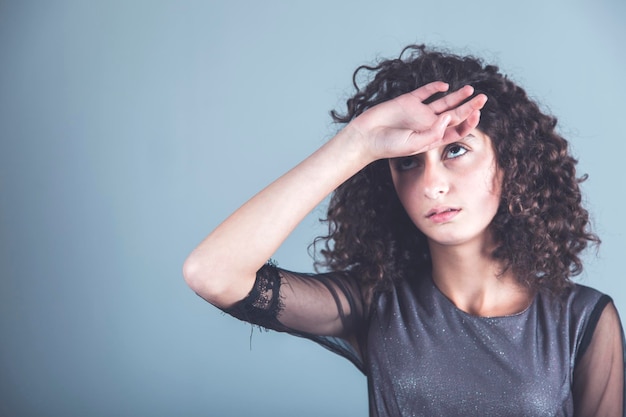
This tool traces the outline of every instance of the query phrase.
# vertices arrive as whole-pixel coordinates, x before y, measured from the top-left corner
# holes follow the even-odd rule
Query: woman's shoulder
[[[592,314],[595,310],[599,310],[600,313],[608,303],[613,301],[610,296],[594,288],[584,285],[575,283],[563,294],[566,302],[573,311],[582,313],[586,312]]]
[[[607,305],[613,302],[611,297],[601,291],[585,285],[574,283],[561,294],[556,294],[540,291],[537,296],[536,304],[542,311],[541,315],[550,322],[557,323],[561,326],[565,326],[571,332],[576,333],[578,338],[590,337]]]

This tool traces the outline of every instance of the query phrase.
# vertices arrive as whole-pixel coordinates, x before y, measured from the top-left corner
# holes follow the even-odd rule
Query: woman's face
[[[461,245],[473,242],[484,245],[492,243],[488,228],[498,209],[500,200],[502,176],[497,167],[495,155],[490,138],[475,128],[470,134],[461,140],[411,157],[396,158],[389,161],[393,182],[400,200],[409,216],[420,231],[426,235],[431,244],[435,243],[443,245]]]

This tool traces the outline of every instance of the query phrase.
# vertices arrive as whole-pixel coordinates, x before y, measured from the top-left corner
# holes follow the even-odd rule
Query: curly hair
[[[543,113],[524,91],[500,72],[497,66],[484,64],[482,60],[471,56],[460,56],[428,48],[423,45],[410,45],[404,49],[397,59],[384,60],[373,66],[361,66],[352,74],[356,93],[347,102],[346,114],[330,111],[336,123],[348,123],[369,108],[434,81],[444,81],[450,84],[449,92],[467,85],[473,86],[476,94],[484,93],[489,98],[482,111],[478,129],[491,138],[498,166],[503,173],[503,183],[499,208],[490,226],[497,244],[491,256],[502,262],[505,271],[510,269],[522,284],[534,289],[545,288],[558,293],[571,285],[570,277],[582,272],[582,262],[578,254],[591,242],[599,243],[599,238],[589,231],[589,214],[582,206],[579,184],[587,177],[577,178],[575,168],[577,161],[569,154],[567,141],[556,132],[557,118]],[[322,260],[317,260],[316,265],[335,270],[351,270],[366,288],[384,287],[394,280],[405,277],[417,268],[429,268],[431,264],[427,238],[415,226],[406,213],[396,194],[386,159],[368,165],[335,190],[330,201],[327,214],[328,234],[315,239],[323,242]],[[374,76],[361,88],[357,80],[365,72]],[[440,93],[427,100],[432,102],[444,94]]]

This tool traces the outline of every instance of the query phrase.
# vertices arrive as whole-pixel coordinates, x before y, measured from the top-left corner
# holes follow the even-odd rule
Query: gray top
[[[620,325],[606,333],[617,331],[620,343],[618,355],[607,357],[588,354],[598,322],[611,298],[590,288],[577,285],[560,297],[539,292],[526,310],[515,315],[489,318],[473,316],[460,310],[424,275],[411,282],[399,282],[391,290],[375,294],[367,306],[354,281],[342,274],[304,275],[266,266],[259,272],[256,285],[248,297],[227,311],[234,316],[266,327],[307,337],[348,358],[367,375],[371,416],[559,416],[598,415],[600,409],[614,416],[624,416],[624,345]],[[311,303],[334,309],[342,316],[346,331],[341,338],[316,335],[308,331],[312,325],[293,308],[305,309],[302,301],[315,296]],[[615,379],[608,385],[606,376],[593,374],[596,364],[609,362],[608,367],[623,372],[617,380],[622,385],[615,390]],[[324,289],[332,302],[324,305]],[[298,295],[297,303],[291,302],[292,293]],[[285,282],[289,282],[289,291],[282,290]],[[589,365],[581,366],[583,356]],[[593,389],[586,382],[594,381]],[[577,391],[577,384],[585,390]]]
[[[583,353],[585,332],[609,300],[596,291],[586,287],[576,286],[563,301],[539,293],[525,311],[511,316],[489,318],[472,316],[456,308],[435,286],[429,278],[412,285],[399,283],[392,293],[378,296],[370,321],[365,359],[371,388],[371,408],[378,410],[375,416],[569,416],[574,414],[572,393],[573,371],[578,355]]]

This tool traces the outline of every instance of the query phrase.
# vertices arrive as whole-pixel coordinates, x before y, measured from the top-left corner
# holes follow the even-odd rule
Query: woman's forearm
[[[203,240],[189,256],[184,265],[184,277],[191,288],[201,296],[217,306],[227,307],[241,299],[250,291],[255,279],[256,272],[273,254],[304,217],[338,186],[361,169],[371,161],[358,143],[358,133],[351,129],[345,129],[302,162],[253,197],[231,215]]]

